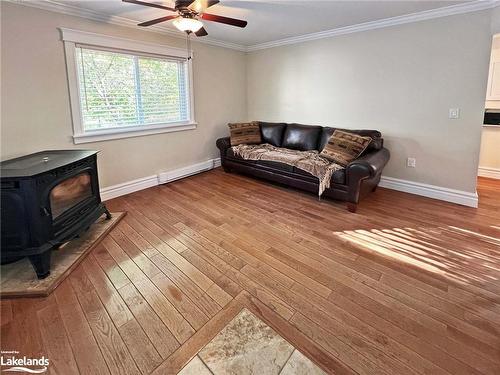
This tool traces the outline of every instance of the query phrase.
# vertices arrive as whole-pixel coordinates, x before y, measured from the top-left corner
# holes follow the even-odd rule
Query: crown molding
[[[34,1],[26,0],[6,0],[7,2],[36,8],[44,10],[68,15],[75,16],[111,24],[139,29],[143,31],[169,35],[169,36],[180,39],[185,39],[184,34],[168,28],[156,25],[145,28],[140,28],[136,25],[140,21],[118,16],[111,16],[65,3],[61,3],[53,0]],[[193,40],[193,42],[217,46],[244,52],[246,51],[246,46],[214,39],[207,37]]]
[[[460,4],[389,18],[338,28],[258,44],[247,46],[206,37],[192,40],[197,43],[212,45],[244,52],[249,52],[305,42],[371,30],[439,18],[490,9],[500,5],[500,0],[476,0]],[[133,20],[125,17],[104,15],[97,12],[52,0],[35,1],[27,0],[4,0],[13,3],[64,14],[137,29],[138,20]],[[155,25],[145,29],[141,27],[142,31],[159,33],[183,40],[185,36],[174,30],[161,26]]]
[[[455,15],[479,11],[493,8],[500,5],[500,0],[477,0],[466,3],[454,5],[425,11],[373,21],[358,24],[314,33],[267,42],[250,46],[245,49],[249,52],[281,46],[322,39],[337,36],[377,29],[417,22],[427,20]]]

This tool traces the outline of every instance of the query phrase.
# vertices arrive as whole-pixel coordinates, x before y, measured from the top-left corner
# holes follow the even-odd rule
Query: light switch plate
[[[460,117],[460,109],[458,108],[450,108],[449,111],[449,119],[459,119]]]

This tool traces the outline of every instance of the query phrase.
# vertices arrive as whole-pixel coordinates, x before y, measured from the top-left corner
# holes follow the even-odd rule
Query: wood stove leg
[[[108,209],[106,208],[105,207],[106,220],[110,220],[112,217],[112,216]]]
[[[347,204],[347,208],[349,212],[354,213],[357,211],[357,204],[349,202]]]
[[[32,265],[37,275],[38,279],[43,279],[47,277],[50,273],[51,254],[51,250],[44,253],[30,256],[28,258]]]

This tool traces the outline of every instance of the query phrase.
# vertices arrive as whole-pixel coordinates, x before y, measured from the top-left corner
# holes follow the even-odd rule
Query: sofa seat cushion
[[[259,122],[262,138],[262,143],[268,143],[274,146],[281,147],[282,143],[283,135],[286,128],[286,123],[277,123],[263,122]]]
[[[233,149],[229,148],[227,151],[226,156],[228,158],[243,161],[248,164],[252,164],[256,166],[262,166],[268,168],[274,169],[291,173],[293,173],[293,166],[288,165],[283,163],[272,161],[243,159],[240,155],[235,155]]]
[[[256,166],[262,166],[268,168],[274,169],[286,172],[293,173],[293,171],[294,167],[284,163],[274,161],[258,160],[259,161],[255,161]]]
[[[331,181],[333,183],[343,185],[346,183],[346,176],[345,169],[341,169],[336,171],[335,171],[332,176]],[[293,173],[306,177],[312,181],[318,182],[318,178],[307,172],[301,169],[294,167]]]
[[[244,159],[240,156],[235,154],[232,148],[233,147],[231,147],[227,149],[226,153],[226,157],[232,159],[244,160]],[[245,160],[247,162],[255,163],[255,161],[253,160]]]
[[[281,147],[297,150],[306,151],[313,150],[317,150],[319,138],[322,130],[322,126],[312,126],[296,124],[288,124],[285,131]]]
[[[235,155],[233,149],[229,148],[226,153],[226,157],[230,159],[235,159],[240,161],[244,161],[245,163],[254,165],[255,168],[260,166],[289,173],[296,174],[302,176],[306,179],[318,183],[318,178],[307,172],[301,169],[284,163],[272,161],[260,160],[245,160],[241,156]],[[333,173],[331,181],[336,184],[344,185],[346,180],[345,173],[345,169],[341,169]]]

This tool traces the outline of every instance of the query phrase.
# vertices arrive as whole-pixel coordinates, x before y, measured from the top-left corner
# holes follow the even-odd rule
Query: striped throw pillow
[[[345,167],[351,162],[360,156],[372,141],[372,137],[366,137],[351,133],[338,130],[335,130],[325,147],[320,154],[322,156],[336,163]]]
[[[235,146],[241,144],[258,144],[262,143],[260,128],[258,122],[252,122],[248,123],[232,123],[228,124],[230,131],[230,140],[231,146]]]

